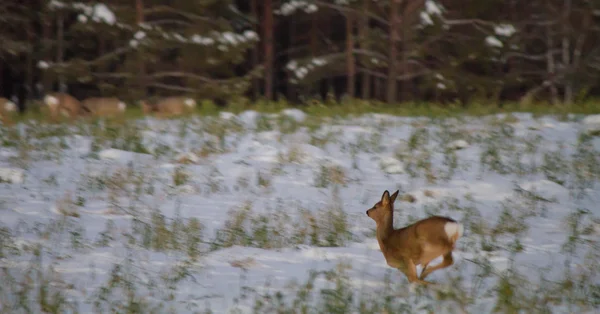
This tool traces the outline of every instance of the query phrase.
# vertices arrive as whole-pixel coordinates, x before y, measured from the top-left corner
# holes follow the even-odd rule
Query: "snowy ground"
[[[158,312],[269,313],[283,307],[331,313],[446,312],[488,313],[494,310],[527,312],[592,313],[600,309],[600,243],[600,137],[585,136],[583,117],[570,116],[562,119],[521,114],[455,119],[408,118],[374,114],[354,118],[318,119],[290,109],[279,115],[264,115],[250,111],[237,115],[222,113],[220,117],[177,120],[141,120],[121,128],[99,125],[48,126],[32,123],[2,130],[0,154],[0,274],[0,310],[16,313],[31,311],[84,312]],[[374,237],[375,223],[364,214],[386,190],[402,192],[395,205],[395,226],[399,227],[431,214],[449,215],[465,224],[465,236],[459,240],[453,267],[434,272],[428,279],[443,284],[445,290],[429,290],[409,285],[401,273],[387,266]],[[307,285],[313,270],[325,272]]]

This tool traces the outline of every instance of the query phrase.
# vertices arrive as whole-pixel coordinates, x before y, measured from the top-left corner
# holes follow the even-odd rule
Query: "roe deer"
[[[154,113],[156,116],[163,117],[175,115],[180,115],[192,111],[196,107],[197,103],[193,98],[187,97],[175,97],[167,97],[160,100],[156,102],[141,101],[141,105],[144,113],[147,114]]]
[[[53,119],[57,119],[59,114],[65,117],[74,118],[79,116],[82,112],[81,104],[79,100],[72,96],[66,93],[58,92],[53,92],[45,95],[43,102],[49,108],[50,114]]]
[[[6,98],[2,97],[0,97],[0,121],[4,124],[12,124],[10,117],[15,114],[18,110],[17,105],[12,101]]]
[[[435,270],[445,268],[453,264],[452,252],[456,242],[462,235],[464,230],[462,224],[450,218],[438,216],[432,216],[400,229],[393,229],[393,204],[400,191],[396,191],[391,197],[387,189],[383,194],[381,200],[365,213],[376,222],[376,235],[379,245],[388,265],[403,272],[411,283],[416,282],[422,284],[431,284],[430,282],[424,281],[425,277]],[[438,265],[429,267],[429,262],[443,255],[443,261]],[[416,265],[422,265],[424,269],[418,278]]]
[[[93,116],[112,117],[123,114],[127,108],[126,103],[115,97],[91,97],[87,98],[81,102],[82,109],[88,114]]]

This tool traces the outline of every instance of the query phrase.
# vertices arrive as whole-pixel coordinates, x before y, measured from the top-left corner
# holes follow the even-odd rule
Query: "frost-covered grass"
[[[522,113],[455,117],[404,117],[360,112],[357,116],[322,114],[313,107],[304,112],[290,109],[268,113],[249,110],[173,119],[138,118],[125,121],[80,121],[73,124],[48,124],[32,121],[1,129],[0,169],[0,312],[197,313],[593,313],[600,310],[600,184],[600,140],[580,115],[540,116]],[[465,224],[465,236],[458,241],[454,266],[434,272],[430,278],[443,288],[427,288],[410,285],[402,273],[387,266],[375,238],[375,223],[364,214],[386,189],[402,191],[396,203],[395,224],[397,228],[434,214],[451,216]]]

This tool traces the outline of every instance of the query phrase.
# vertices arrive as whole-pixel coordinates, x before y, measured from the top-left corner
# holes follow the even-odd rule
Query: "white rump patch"
[[[44,103],[50,107],[51,108],[55,108],[58,106],[59,102],[59,101],[56,97],[48,95],[44,97]]]
[[[184,102],[184,103],[187,107],[192,108],[196,106],[196,101],[190,98],[187,98]]]
[[[119,102],[118,105],[118,109],[123,112],[126,110],[126,104],[123,102]]]
[[[9,101],[4,104],[4,110],[7,112],[13,112],[17,110],[17,107],[15,103],[11,101]]]
[[[457,239],[461,237],[463,235],[464,229],[463,225],[459,223],[453,222],[447,222],[444,227],[444,229],[448,237],[448,238],[452,238],[454,236],[458,233]]]

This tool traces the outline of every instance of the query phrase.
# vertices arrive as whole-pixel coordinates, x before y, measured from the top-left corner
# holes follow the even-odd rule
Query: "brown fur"
[[[166,97],[156,102],[144,101],[141,102],[142,109],[145,114],[153,114],[159,117],[164,117],[180,115],[190,112],[194,110],[196,106],[195,101],[192,107],[186,105],[186,100],[193,99],[189,97]]]
[[[48,108],[50,112],[51,118],[55,120],[62,116],[67,117],[72,119],[78,117],[83,113],[80,101],[74,97],[66,93],[58,92],[54,92],[46,95],[44,99],[44,103]],[[47,96],[52,96],[58,100],[58,104],[53,104],[47,101]]]
[[[423,284],[431,284],[423,279],[433,271],[453,265],[452,251],[459,236],[458,232],[449,238],[445,230],[446,223],[457,222],[450,218],[438,216],[432,216],[400,229],[393,229],[393,204],[400,191],[396,191],[391,197],[387,189],[383,194],[381,200],[365,213],[377,223],[377,240],[388,265],[392,267],[397,268],[405,274],[410,282],[415,282]],[[440,256],[444,256],[443,260],[439,265],[428,267],[429,263]],[[416,265],[423,265],[421,276],[417,277]]]
[[[91,97],[82,101],[81,104],[82,108],[86,113],[88,115],[103,117],[111,117],[123,115],[125,111],[124,103],[119,99],[115,97]]]

